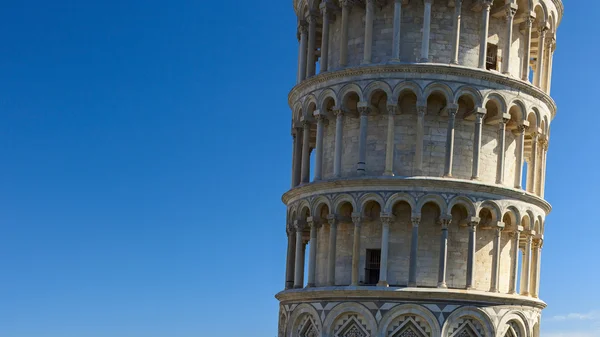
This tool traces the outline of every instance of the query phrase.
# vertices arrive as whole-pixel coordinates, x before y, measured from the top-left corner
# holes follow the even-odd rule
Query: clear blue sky
[[[0,337],[223,337],[228,336],[267,337],[276,335],[278,305],[273,295],[283,288],[286,238],[284,233],[285,209],[279,198],[290,184],[291,139],[287,93],[294,83],[297,49],[292,1],[183,1],[161,2],[151,0],[55,1],[4,1],[0,8],[1,51],[0,58]],[[600,232],[596,190],[599,186],[598,159],[597,64],[599,25],[588,14],[600,10],[600,4],[566,1],[566,16],[560,27],[553,79],[553,94],[561,110],[553,123],[549,157],[547,197],[556,208],[548,219],[543,257],[542,297],[551,305],[544,313],[544,336],[563,336],[560,331],[582,330],[576,337],[600,336],[599,245]]]

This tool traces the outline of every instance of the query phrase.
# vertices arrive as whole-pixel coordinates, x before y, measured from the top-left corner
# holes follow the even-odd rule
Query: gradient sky
[[[296,22],[291,1],[182,1],[126,0],[52,1],[26,0],[0,4],[1,55],[0,59],[0,337],[230,337],[275,337],[278,305],[273,295],[283,288],[285,260],[285,209],[279,197],[289,187],[291,158],[290,113],[286,97],[295,80],[297,51]],[[557,52],[554,60],[553,93],[560,110],[552,125],[546,195],[555,208],[546,225],[541,295],[550,305],[544,312],[543,337],[600,337],[599,247],[600,231],[597,195],[600,140],[597,134],[600,117],[596,103],[599,69],[596,60],[600,27],[589,15],[600,10],[596,1],[566,1],[566,15],[559,30]]]

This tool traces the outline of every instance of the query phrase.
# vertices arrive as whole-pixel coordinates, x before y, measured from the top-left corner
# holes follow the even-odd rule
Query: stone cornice
[[[557,109],[555,102],[548,94],[526,82],[503,74],[474,68],[448,64],[423,63],[423,64],[374,65],[353,67],[340,70],[323,73],[305,80],[293,88],[288,96],[288,101],[290,108],[300,97],[298,96],[306,91],[310,87],[336,79],[351,78],[364,79],[360,77],[367,75],[388,74],[429,74],[453,76],[460,76],[502,85],[524,93],[542,101],[547,105],[553,117],[555,116]],[[420,77],[417,76],[398,76],[401,78],[412,79]]]
[[[282,291],[274,296],[280,301],[285,302],[324,301],[351,300],[367,301],[376,299],[377,301],[388,300],[407,301],[448,302],[457,301],[462,304],[469,303],[476,305],[509,305],[533,307],[543,309],[547,306],[543,301],[535,298],[518,295],[511,295],[471,290],[428,288],[398,288],[342,286],[337,286],[333,287],[297,289]]]
[[[379,177],[346,178],[327,180],[304,185],[291,189],[282,196],[282,200],[284,204],[288,205],[290,201],[304,195],[323,192],[332,193],[331,190],[339,190],[340,193],[359,188],[364,191],[373,190],[387,190],[391,191],[404,190],[413,190],[417,191],[421,190],[452,191],[457,193],[474,194],[486,194],[492,196],[517,200],[535,205],[539,207],[549,214],[552,208],[548,202],[541,198],[525,191],[496,185],[492,185],[474,181],[447,178],[427,177],[410,177],[406,178],[398,177],[379,176]]]

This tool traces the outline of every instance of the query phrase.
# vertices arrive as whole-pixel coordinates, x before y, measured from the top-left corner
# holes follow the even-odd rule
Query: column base
[[[471,180],[478,181],[480,180],[480,177],[476,176],[472,176],[471,179]]]
[[[460,63],[458,61],[454,61],[454,60],[449,63],[453,65],[457,65]]]
[[[292,289],[293,287],[293,282],[286,282],[285,287],[286,291],[288,289]]]
[[[373,64],[372,63],[371,61],[362,60],[364,61],[361,61],[360,65],[364,66],[369,65]]]
[[[307,284],[306,288],[314,288],[316,285],[314,283],[311,283]]]
[[[448,288],[446,283],[445,282],[441,282],[439,283],[438,284],[438,288],[446,289]]]
[[[415,282],[409,282],[408,285],[408,287],[417,287],[417,283]]]
[[[445,174],[441,177],[446,178],[453,178],[452,174]]]
[[[427,58],[422,58],[418,61],[421,63],[428,63],[429,61],[429,59]]]
[[[294,287],[292,288],[297,289],[301,289],[304,287],[301,285],[294,285]]]
[[[397,64],[401,63],[401,60],[399,59],[393,58],[389,60],[388,63],[393,64]]]
[[[390,171],[388,172],[384,172],[383,174],[384,176],[388,176],[392,177],[396,175],[392,172]]]
[[[377,284],[378,287],[389,287],[389,285],[387,281],[379,281]]]

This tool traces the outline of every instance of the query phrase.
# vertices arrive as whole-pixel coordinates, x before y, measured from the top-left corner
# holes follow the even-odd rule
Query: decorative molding
[[[373,65],[352,67],[340,70],[319,74],[303,81],[294,87],[290,92],[288,96],[289,107],[293,107],[294,103],[303,96],[310,87],[317,86],[331,80],[347,78],[360,78],[364,81],[364,75],[374,75],[373,78],[382,79],[377,75],[386,74],[399,74],[395,79],[420,78],[420,75],[412,76],[406,74],[425,74],[455,76],[468,78],[470,80],[478,80],[501,85],[538,99],[547,105],[553,117],[556,115],[557,107],[553,99],[543,91],[527,82],[502,74],[479,69],[455,65],[426,63],[426,64]],[[387,80],[392,79],[388,76],[384,76]],[[486,86],[484,83],[479,86]]]

